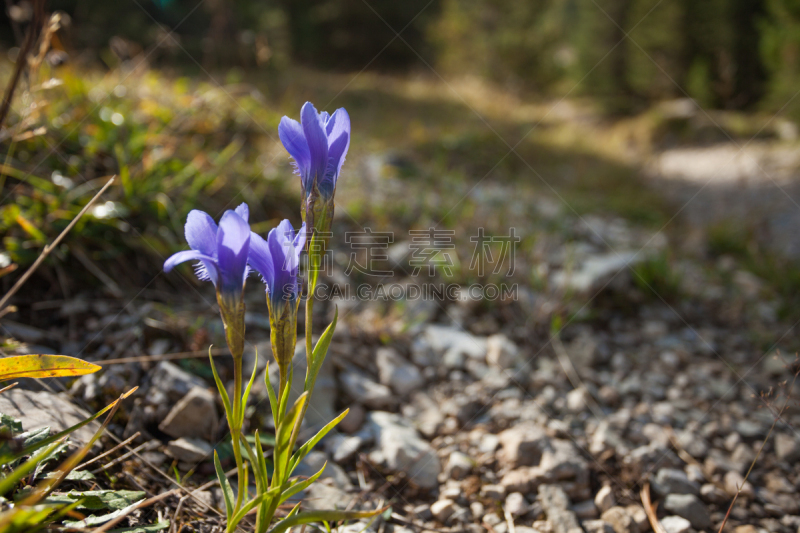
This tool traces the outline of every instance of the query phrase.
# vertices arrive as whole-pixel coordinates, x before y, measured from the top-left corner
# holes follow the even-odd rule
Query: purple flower
[[[248,271],[247,262],[250,246],[251,234],[248,223],[249,207],[243,203],[234,210],[229,210],[224,213],[218,226],[207,213],[195,209],[189,213],[185,227],[185,237],[191,249],[174,254],[164,262],[164,271],[168,272],[177,265],[186,261],[196,260],[195,270],[199,279],[212,281],[219,293],[228,299],[241,300],[241,295]]]
[[[285,115],[279,124],[279,135],[283,144],[294,160],[296,172],[300,175],[305,196],[311,195],[316,185],[320,197],[326,200],[331,199],[334,194],[337,180],[346,156],[350,141],[350,119],[344,108],[340,108],[330,115],[326,112],[318,113],[310,102],[306,102],[301,110],[301,124]]]
[[[278,226],[270,231],[266,240],[252,232],[250,236],[250,242],[249,263],[252,268],[259,272],[266,286],[271,313],[275,319],[279,319],[283,313],[283,307],[286,302],[290,303],[293,309],[300,291],[300,282],[298,281],[299,257],[305,245],[306,235],[305,223],[295,235],[292,224],[287,220],[283,220]]]

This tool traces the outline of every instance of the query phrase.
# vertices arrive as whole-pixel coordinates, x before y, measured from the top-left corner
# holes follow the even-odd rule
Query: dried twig
[[[154,504],[173,495],[179,491],[179,489],[173,489],[171,490],[143,501],[136,505],[130,507],[124,512],[112,520],[100,527],[94,530],[94,533],[104,533],[108,531],[124,519],[134,511]]]
[[[27,65],[28,56],[32,49],[36,40],[36,35],[42,22],[40,14],[42,13],[44,5],[44,0],[37,0],[34,10],[34,17],[27,30],[25,40],[20,49],[16,62],[14,72],[7,86],[0,109],[0,129],[6,119],[17,87],[23,71]]]
[[[101,366],[106,366],[138,362],[156,362],[180,359],[201,358],[206,358],[210,355],[208,350],[198,350],[200,351],[180,352],[157,355],[148,355],[128,357],[94,362]],[[211,356],[227,355],[228,352],[221,349],[211,349]]]
[[[58,246],[63,239],[91,206],[110,186],[114,181],[117,176],[112,176],[109,180],[87,204],[52,243],[46,246],[31,267],[23,274],[6,294],[0,300],[0,312],[4,308],[9,300],[21,287],[37,269],[54,248]]]
[[[749,468],[743,479],[741,486],[737,486],[737,491],[733,498],[725,515],[718,531],[722,533],[725,526],[734,506],[758,460],[778,422],[781,418],[783,414],[788,407],[793,387],[800,374],[800,369],[794,375],[794,376],[786,391],[784,404],[779,411],[775,414],[773,422]]]
[[[650,485],[646,482],[642,488],[640,494],[641,500],[646,513],[650,522],[652,528],[655,533],[667,533],[659,521],[656,515],[654,506],[651,502],[650,493]]]
[[[136,433],[124,441],[111,448],[111,449],[84,463],[76,467],[75,466],[75,470],[79,470],[85,467],[90,464],[95,462],[111,454],[129,443],[140,435],[140,432],[136,432]]]

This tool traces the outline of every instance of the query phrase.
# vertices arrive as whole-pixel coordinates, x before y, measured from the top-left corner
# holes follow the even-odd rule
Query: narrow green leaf
[[[309,391],[313,391],[316,379],[320,369],[324,361],[332,339],[333,334],[337,324],[338,316],[338,306],[335,306],[335,312],[333,320],[323,333],[312,352],[312,363],[307,373],[305,386],[304,390]]]
[[[220,485],[225,503],[226,511],[226,517],[230,518],[233,514],[234,498],[232,489],[219,460],[216,450],[214,452],[214,465]]]
[[[209,346],[209,356],[210,364],[215,382],[223,402],[227,418],[230,424],[233,413],[229,397],[225,387],[220,378],[216,370],[211,351],[213,346]]]
[[[288,404],[289,395],[289,391],[293,382],[293,377],[294,365],[289,365],[289,375],[287,381],[286,389],[283,393],[283,396],[279,399],[279,403],[278,418],[275,420],[277,426],[285,415]]]
[[[299,418],[302,412],[309,393],[304,392],[297,400],[291,410],[288,412],[279,425],[276,433],[276,442],[274,462],[274,470],[272,486],[274,487],[283,483],[288,477],[288,469],[292,443],[292,437],[295,427],[299,422]]]
[[[267,362],[267,366],[265,374],[265,384],[268,392],[269,400],[273,418],[274,423],[277,425],[279,419],[278,416],[278,410],[280,407],[276,395],[275,391],[271,383],[269,375],[269,362]]]
[[[117,517],[128,512],[132,508],[136,507],[143,499],[128,506],[108,514],[99,516],[91,515],[80,521],[63,521],[64,526],[71,528],[78,528],[80,529],[99,525],[108,522]]]
[[[301,446],[291,459],[290,465],[288,473],[291,475],[295,468],[307,454],[311,452],[316,444],[342,420],[349,412],[349,407],[337,417],[319,430],[315,436]]]
[[[258,365],[258,352],[256,347],[255,352],[255,360],[253,370],[248,384],[245,389],[242,399],[241,406],[242,414],[244,414],[246,408],[252,385],[253,385],[256,376]]]
[[[279,505],[284,503],[288,499],[305,489],[317,480],[321,476],[327,465],[327,460],[321,469],[316,473],[307,479],[306,480],[298,481],[285,491],[283,492],[279,501]]]
[[[16,486],[17,483],[35,469],[39,462],[45,459],[52,454],[55,450],[61,446],[62,442],[58,441],[45,448],[38,451],[26,461],[5,476],[0,481],[0,495],[5,495]]]
[[[146,494],[142,491],[116,490],[96,490],[92,491],[72,491],[65,493],[53,493],[42,503],[65,504],[76,503],[78,509],[95,510],[105,509],[116,510],[124,508],[144,498]]]
[[[244,505],[242,507],[234,516],[230,521],[229,528],[233,525],[233,529],[243,519],[245,515],[258,505],[268,500],[270,500],[279,494],[281,487],[277,487],[266,492],[258,495]]]
[[[328,521],[335,521],[354,520],[364,518],[370,518],[383,512],[386,508],[382,508],[372,511],[365,511],[361,512],[353,511],[310,511],[299,513],[281,521],[272,528],[268,533],[282,533],[295,526],[317,522]]]

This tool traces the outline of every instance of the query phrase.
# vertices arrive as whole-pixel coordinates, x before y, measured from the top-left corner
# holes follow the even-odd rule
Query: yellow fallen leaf
[[[102,367],[77,358],[61,355],[32,354],[34,355],[26,355],[0,358],[0,381],[25,377],[32,378],[62,377],[69,376],[78,376],[97,372]]]

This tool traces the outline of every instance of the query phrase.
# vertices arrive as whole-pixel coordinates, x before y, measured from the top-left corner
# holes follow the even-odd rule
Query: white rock
[[[487,338],[486,343],[487,347],[486,358],[486,362],[491,366],[501,369],[512,368],[520,364],[521,360],[519,350],[515,343],[503,334],[496,334]]]
[[[212,446],[208,443],[200,439],[190,438],[180,438],[169,443],[166,448],[166,453],[179,461],[189,463],[197,463],[204,460],[210,459],[213,452]]]
[[[457,480],[463,479],[471,471],[475,464],[475,462],[466,454],[458,451],[454,451],[450,455],[447,466],[445,471],[448,478],[451,478]]]
[[[376,352],[376,364],[378,368],[380,382],[384,385],[389,386],[393,391],[402,396],[406,396],[413,391],[418,389],[424,385],[424,379],[416,366],[406,361],[392,348],[379,348]]]
[[[612,488],[608,485],[604,485],[597,493],[594,500],[595,504],[601,513],[602,513],[614,506],[616,502],[615,499]]]
[[[443,499],[435,502],[431,505],[430,509],[434,517],[439,521],[443,523],[452,516],[456,509],[455,502],[448,499]]]
[[[367,414],[367,423],[375,441],[378,450],[389,469],[398,472],[405,472],[408,476],[410,481],[424,489],[430,489],[438,487],[438,476],[442,470],[440,461],[435,451],[428,442],[422,439],[409,421],[397,414],[379,411]]]
[[[201,387],[193,387],[171,410],[165,419],[159,424],[159,429],[173,438],[190,437],[204,439],[210,441],[214,439],[217,430],[218,416],[214,396],[208,389]]]
[[[674,516],[668,516],[660,520],[661,525],[667,533],[688,533],[691,529],[691,523],[683,517],[672,515]]]
[[[353,399],[371,409],[381,409],[389,407],[395,403],[395,398],[391,390],[385,385],[372,381],[366,374],[354,369],[349,369],[339,375],[342,388]]]
[[[567,270],[561,270],[554,273],[551,279],[554,286],[561,289],[569,289],[579,292],[588,292],[594,288],[599,288],[605,280],[609,278],[619,271],[631,265],[639,262],[645,258],[646,254],[630,251],[596,254],[585,259],[578,267]]]
[[[513,516],[517,517],[525,515],[530,510],[530,506],[523,495],[517,491],[507,496],[505,502],[505,510]]]
[[[477,337],[459,328],[437,325],[429,325],[424,332],[424,337],[430,346],[434,353],[445,358],[458,359],[458,356],[468,357],[473,359],[484,360],[486,355],[487,345],[486,338],[481,337]]]

